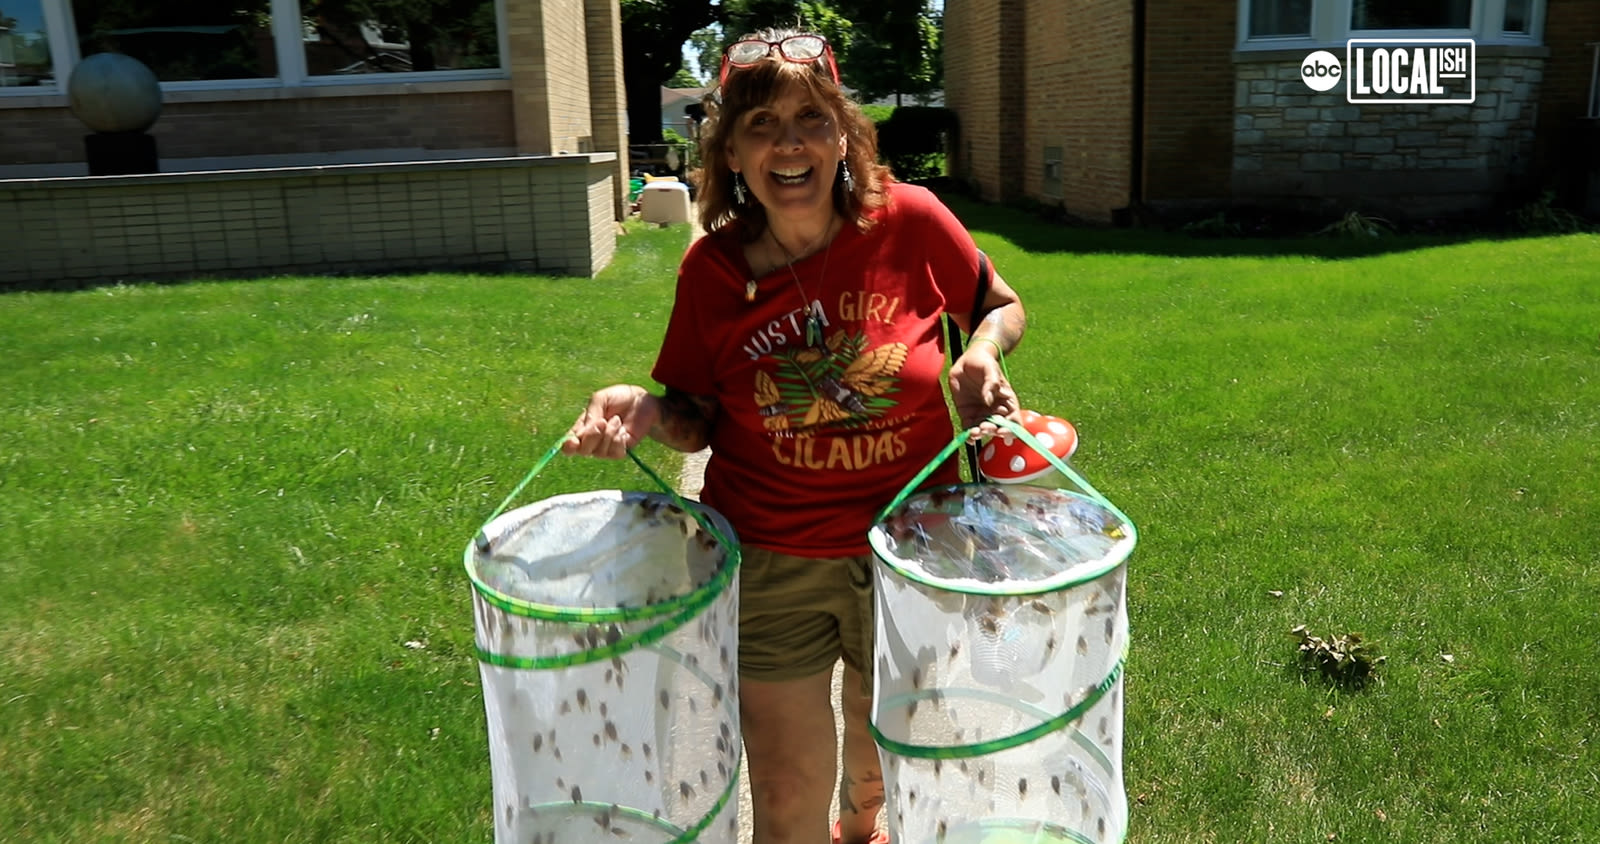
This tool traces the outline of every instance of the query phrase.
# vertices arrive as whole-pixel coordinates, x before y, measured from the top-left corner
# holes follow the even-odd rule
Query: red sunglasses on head
[[[815,62],[825,58],[832,78],[837,86],[840,81],[838,67],[830,46],[823,36],[812,34],[797,34],[775,41],[756,39],[744,39],[731,44],[725,49],[719,73],[719,86],[725,84],[731,69],[752,66],[767,58],[774,51],[786,61],[804,64]]]

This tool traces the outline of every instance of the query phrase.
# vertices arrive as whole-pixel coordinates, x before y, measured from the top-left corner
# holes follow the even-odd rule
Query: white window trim
[[[1310,36],[1276,36],[1251,38],[1249,34],[1250,7],[1252,3],[1273,0],[1239,0],[1236,31],[1236,47],[1241,52],[1292,49],[1343,47],[1346,41],[1354,37],[1393,38],[1472,38],[1480,45],[1542,46],[1546,0],[1531,0],[1529,31],[1525,33],[1507,33],[1503,31],[1506,0],[1472,0],[1470,15],[1471,26],[1463,29],[1393,30],[1353,30],[1350,26],[1351,0],[1312,0],[1311,31]]]
[[[313,76],[307,74],[299,0],[270,0],[271,26],[279,72],[276,78],[161,82],[161,89],[165,92],[324,88],[427,83],[509,79],[509,35],[507,29],[506,0],[495,0],[500,68],[494,69]],[[0,97],[64,97],[71,72],[82,59],[78,49],[70,0],[40,0],[56,81],[56,85],[19,88],[0,88]]]

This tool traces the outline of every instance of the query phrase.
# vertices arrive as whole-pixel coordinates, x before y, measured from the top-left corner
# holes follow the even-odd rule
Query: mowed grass
[[[1008,365],[1026,406],[1073,419],[1084,440],[1074,463],[1141,526],[1128,594],[1133,628],[1124,755],[1135,842],[1584,841],[1600,830],[1600,650],[1600,474],[1600,239],[1594,236],[1455,243],[1401,240],[1391,250],[1323,241],[1200,241],[1141,233],[1065,230],[1002,209],[954,204],[1030,308],[1031,333]],[[596,280],[454,275],[204,282],[0,296],[0,602],[0,841],[490,841],[488,754],[461,548],[601,383],[647,380],[686,236],[683,229],[629,233],[616,263]],[[1360,630],[1389,656],[1373,685],[1343,692],[1295,669],[1290,628],[1303,622],[1321,636]],[[632,465],[558,458],[523,496],[528,500],[569,490],[651,485]],[[645,456],[670,477],[676,457],[651,446]]]
[[[681,228],[627,235],[615,264],[601,280],[438,275],[398,278],[292,278],[0,296],[0,417],[0,763],[0,841],[488,841],[491,837],[485,731],[461,552],[486,517],[576,416],[595,385],[648,378],[687,231]],[[525,500],[581,489],[651,486],[632,464],[559,459],[524,493]]]
[[[1402,240],[1399,252],[1342,258],[1383,247],[1332,242],[1193,241],[1126,232],[1061,231],[1002,211],[957,205],[983,246],[1029,305],[1031,332],[1009,366],[1025,405],[1073,419],[1082,438],[1075,464],[1141,526],[1129,582],[1133,647],[1127,679],[1126,764],[1133,842],[1585,841],[1600,832],[1600,470],[1600,236],[1443,244]],[[1357,630],[1389,655],[1376,683],[1352,693],[1301,674],[1289,630],[1300,623],[1324,637]]]

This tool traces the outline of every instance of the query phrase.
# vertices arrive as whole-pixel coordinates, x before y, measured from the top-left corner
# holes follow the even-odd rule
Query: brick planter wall
[[[486,267],[591,276],[608,264],[616,248],[612,181],[616,155],[605,154],[302,167],[130,176],[0,180],[0,219],[10,220],[16,239],[0,251],[0,288],[50,288],[111,279],[278,273]]]
[[[1300,80],[1299,67],[1305,53],[1241,53],[1236,56],[1232,180],[1234,201],[1297,205],[1318,210],[1362,209],[1411,216],[1489,206],[1504,192],[1526,187],[1533,171],[1534,125],[1545,58],[1540,49],[1479,49],[1477,59],[1477,96],[1474,104],[1347,104],[1343,87],[1316,93]]]

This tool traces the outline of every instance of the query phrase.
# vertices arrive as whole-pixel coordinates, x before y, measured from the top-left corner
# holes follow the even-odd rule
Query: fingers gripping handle
[[[1042,444],[1020,424],[998,415],[992,415],[987,420],[1010,432],[1031,448],[1046,458],[1051,465],[1098,503],[1115,510],[1110,501],[1077,472]],[[897,508],[921,486],[925,480],[968,439],[968,431],[958,431],[952,441],[921,470],[906,485],[878,514],[875,521],[881,521]]]

